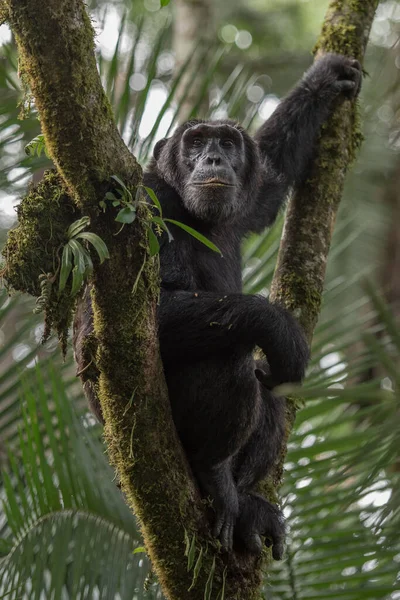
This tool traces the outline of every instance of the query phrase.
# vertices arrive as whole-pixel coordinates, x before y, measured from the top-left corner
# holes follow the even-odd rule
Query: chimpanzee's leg
[[[259,420],[262,407],[260,387],[254,372],[254,361],[252,355],[246,351],[235,351],[230,354],[176,367],[173,371],[170,364],[166,374],[174,421],[194,474],[204,495],[212,498],[216,516],[213,530],[227,549],[232,547],[234,526],[237,518],[239,503],[236,486],[232,473],[232,459],[246,443]]]
[[[258,382],[260,393],[262,400],[257,424],[247,442],[240,451],[234,461],[234,475],[239,491],[250,491],[256,483],[266,475],[275,463],[281,449],[285,430],[285,403],[284,399],[273,394],[266,386]],[[256,361],[255,367],[257,371],[268,372],[268,367],[265,361]]]
[[[260,535],[271,539],[273,546],[273,557],[279,560],[282,556],[285,529],[282,513],[278,508],[259,495],[251,493],[256,483],[266,476],[276,462],[283,443],[284,431],[284,414],[285,408],[284,399],[278,397],[274,394],[264,385],[260,383],[260,388],[263,401],[258,424],[247,442],[234,459],[233,472],[239,495],[239,509],[240,513],[235,528],[235,535],[248,550],[255,553],[261,552],[262,546]],[[268,366],[257,360],[256,368],[266,371]]]

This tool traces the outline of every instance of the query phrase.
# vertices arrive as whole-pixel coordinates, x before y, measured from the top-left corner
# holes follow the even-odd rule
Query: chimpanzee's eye
[[[226,140],[222,140],[221,145],[227,148],[233,147],[234,145],[233,141],[229,139],[224,139]]]
[[[194,138],[192,142],[192,145],[196,147],[198,147],[202,145],[202,140],[199,138]]]

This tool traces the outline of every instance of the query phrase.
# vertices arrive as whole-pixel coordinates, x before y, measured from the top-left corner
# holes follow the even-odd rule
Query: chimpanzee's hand
[[[350,99],[355,98],[360,92],[362,80],[362,67],[358,60],[335,54],[327,54],[317,61],[306,73],[303,80],[303,85],[311,91],[316,93],[321,97],[331,101],[341,95]]]

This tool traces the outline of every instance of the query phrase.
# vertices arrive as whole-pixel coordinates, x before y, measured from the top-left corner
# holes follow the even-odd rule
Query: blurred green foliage
[[[365,67],[367,74],[360,100],[366,140],[358,161],[348,179],[329,262],[323,311],[313,345],[313,357],[302,394],[306,399],[290,442],[282,500],[290,527],[286,560],[274,564],[265,581],[264,598],[276,600],[310,598],[346,600],[400,598],[396,589],[399,567],[399,398],[400,332],[395,313],[375,289],[382,287],[395,208],[384,199],[400,159],[400,11],[397,1],[382,1],[372,32]],[[125,504],[104,456],[99,429],[86,409],[70,357],[63,364],[54,341],[39,347],[42,328],[29,299],[8,298],[2,294],[0,313],[0,460],[4,473],[0,486],[0,496],[5,502],[0,521],[0,594],[10,598],[162,598],[144,554],[132,552],[141,543],[137,527]],[[201,63],[207,64],[193,112],[206,103],[209,116],[233,116],[254,129],[307,68],[328,2],[324,0],[263,0],[215,2],[219,41],[202,53],[190,56],[180,72],[174,72],[171,24],[175,8],[174,0],[162,10],[159,0],[98,2],[88,2],[97,26],[99,70],[125,141],[145,165],[156,139],[168,134],[177,123],[180,101],[174,100],[178,82],[186,71],[196,77]],[[26,157],[23,147],[41,132],[34,105],[18,79],[15,47],[4,25],[0,29],[0,205],[0,244],[13,221],[12,202],[17,202],[31,178],[38,179],[50,161],[44,156]],[[266,234],[247,240],[243,252],[245,291],[268,293],[281,233],[282,219]],[[21,101],[28,117],[18,121]]]

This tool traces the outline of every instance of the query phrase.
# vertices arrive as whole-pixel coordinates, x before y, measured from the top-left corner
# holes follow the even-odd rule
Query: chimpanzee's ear
[[[163,148],[167,142],[168,141],[167,138],[166,138],[159,140],[156,144],[153,151],[153,155],[156,161],[159,159],[161,152]]]

